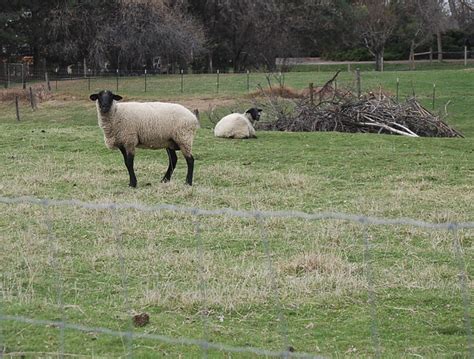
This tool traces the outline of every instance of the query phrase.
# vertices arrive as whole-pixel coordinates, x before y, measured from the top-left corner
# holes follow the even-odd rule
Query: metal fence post
[[[26,85],[25,72],[25,67],[24,63],[22,63],[21,68],[22,85],[22,88],[25,89],[26,89]]]
[[[10,86],[10,67],[8,63],[7,65],[7,88],[11,87]]]
[[[247,70],[247,91],[250,92],[250,72],[251,71]]]
[[[399,101],[399,79],[397,76],[396,83],[396,99],[398,103]]]
[[[358,68],[356,68],[356,77],[357,95],[358,99],[360,99],[361,95],[361,84],[360,69]]]

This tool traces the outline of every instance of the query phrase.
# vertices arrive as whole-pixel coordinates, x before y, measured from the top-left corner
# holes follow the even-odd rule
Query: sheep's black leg
[[[186,156],[185,157],[187,164],[188,169],[186,179],[186,184],[190,185],[190,186],[192,185],[193,177],[194,163],[194,159],[192,155],[188,156],[190,157]]]
[[[174,169],[176,168],[177,158],[176,151],[172,149],[168,148],[166,150],[168,154],[169,162],[169,166],[166,173],[161,181],[162,182],[169,182],[173,173]]]
[[[130,152],[127,152],[127,151],[124,146],[120,146],[119,148],[123,156],[125,164],[127,168],[129,175],[130,179],[129,186],[132,187],[136,187],[137,185],[137,181],[134,170],[134,154]]]

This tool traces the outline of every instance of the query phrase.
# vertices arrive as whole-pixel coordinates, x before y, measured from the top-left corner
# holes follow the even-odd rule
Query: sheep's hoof
[[[161,181],[161,183],[166,183],[170,182],[170,179],[165,177],[165,179],[164,177]]]
[[[137,186],[137,184],[135,183],[129,183],[129,187],[136,188]]]

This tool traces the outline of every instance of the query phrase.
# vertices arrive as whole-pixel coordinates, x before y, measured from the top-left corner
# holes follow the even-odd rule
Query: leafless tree
[[[448,15],[444,6],[444,0],[404,0],[397,4],[399,13],[403,13],[403,19],[399,25],[399,31],[403,33],[408,39],[410,43],[410,60],[414,60],[414,55],[416,48],[431,41],[434,35],[437,39],[438,53],[438,60],[442,60],[442,35],[449,27],[449,20]]]
[[[473,25],[474,21],[474,0],[448,0],[449,8],[451,13],[453,17],[456,21],[458,26],[462,29],[466,29]]]
[[[389,38],[392,34],[397,24],[397,17],[393,7],[393,3],[389,0],[361,0],[356,2],[356,6],[360,16],[358,23],[358,29],[361,37],[370,53],[374,56],[377,71],[383,71],[383,63],[385,46]]]
[[[442,61],[443,57],[442,38],[442,34],[446,31],[452,26],[446,9],[444,0],[426,0],[426,4],[418,0],[418,8],[425,23],[430,33],[436,36],[437,44],[438,61]]]
[[[171,63],[184,67],[191,61],[194,56],[202,51],[205,42],[204,33],[200,25],[189,15],[179,9],[182,4],[161,0],[111,0],[103,4],[88,0],[89,1],[64,2],[51,11],[49,18],[50,30],[50,57],[55,54],[64,61],[71,61],[78,58],[88,58],[91,63],[102,68],[105,62],[109,62],[113,68],[131,69],[143,68],[146,64],[150,66],[153,58],[159,56],[166,59]]]
[[[308,55],[308,51],[322,56],[349,48],[352,49],[356,46],[360,45],[360,40],[356,35],[354,10],[349,1],[341,0],[331,1],[297,0],[295,1],[286,1],[283,10],[285,14],[284,18],[289,30],[290,35],[295,44],[300,44],[302,55]]]
[[[292,45],[288,35],[288,27],[284,17],[283,7],[285,2],[281,0],[188,0],[191,12],[199,17],[206,29],[208,40],[209,57],[207,67],[211,71],[216,67],[222,68],[233,67],[234,71],[241,71],[250,66],[257,66],[263,63],[268,67],[274,66],[274,57],[279,55]]]

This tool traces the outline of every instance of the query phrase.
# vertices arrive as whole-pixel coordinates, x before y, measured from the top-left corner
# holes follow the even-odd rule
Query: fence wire
[[[54,273],[54,282],[56,287],[57,303],[59,308],[61,321],[60,319],[58,336],[59,348],[59,357],[64,359],[65,345],[65,325],[66,321],[64,304],[63,299],[63,285],[64,279],[61,273],[63,273],[59,255],[60,247],[59,238],[54,235],[53,226],[53,220],[51,216],[50,208],[46,207],[44,209],[44,220],[47,230],[47,243],[51,246],[49,262]]]
[[[381,347],[377,313],[377,300],[373,272],[372,245],[368,232],[369,226],[406,226],[445,231],[453,236],[453,253],[457,267],[463,310],[463,320],[466,334],[468,355],[474,359],[474,345],[472,325],[470,314],[470,294],[465,257],[459,237],[459,230],[474,228],[474,222],[452,223],[432,223],[408,218],[390,219],[331,212],[308,213],[297,211],[243,211],[224,208],[214,210],[165,204],[149,205],[134,203],[94,203],[75,200],[64,200],[42,199],[27,196],[13,198],[0,196],[0,203],[8,205],[25,204],[42,207],[44,211],[44,222],[47,232],[47,241],[51,248],[49,261],[55,275],[56,301],[60,311],[60,320],[46,320],[17,315],[8,315],[4,313],[4,308],[0,307],[0,357],[6,354],[5,335],[1,322],[9,321],[26,324],[58,328],[58,357],[65,357],[65,329],[88,333],[98,333],[120,338],[125,344],[127,357],[133,357],[133,339],[146,339],[173,345],[197,346],[201,349],[203,357],[207,358],[209,349],[229,353],[242,353],[270,357],[293,358],[322,358],[319,355],[294,351],[290,343],[290,336],[277,282],[277,273],[274,267],[270,245],[264,226],[267,219],[279,218],[303,219],[308,221],[329,220],[339,220],[352,222],[362,226],[363,253],[364,271],[367,282],[367,292],[370,320],[370,330],[373,348],[376,358],[384,356]],[[109,211],[115,247],[119,263],[124,309],[129,318],[132,313],[126,262],[119,210],[134,210],[146,212],[157,212],[166,211],[192,215],[195,247],[198,260],[199,282],[201,301],[201,317],[203,329],[203,339],[198,339],[137,332],[133,330],[132,320],[128,319],[128,331],[118,331],[103,327],[87,326],[68,322],[65,314],[63,297],[64,287],[63,265],[61,261],[61,246],[53,228],[54,219],[50,211],[50,207],[73,207],[85,209]],[[278,318],[279,330],[283,343],[281,350],[270,350],[249,346],[234,346],[222,343],[216,343],[211,340],[208,319],[209,310],[208,293],[208,276],[206,264],[206,246],[202,236],[201,221],[202,216],[225,216],[254,219],[258,227],[268,270],[268,280]]]
[[[359,223],[362,221],[367,225],[403,225],[437,230],[444,229],[474,229],[474,222],[465,222],[455,223],[451,222],[435,223],[407,218],[391,219],[382,218],[333,212],[327,212],[309,213],[298,211],[250,211],[236,210],[228,208],[223,208],[211,210],[194,207],[181,206],[169,204],[147,205],[136,203],[94,203],[75,200],[66,200],[44,199],[26,196],[12,198],[8,197],[0,196],[0,203],[9,204],[25,204],[38,205],[47,207],[52,206],[67,206],[98,210],[125,209],[132,209],[145,212],[155,212],[166,211],[191,214],[198,216],[229,216],[243,218],[289,218],[311,220],[309,221],[330,219],[335,220],[342,220]]]

